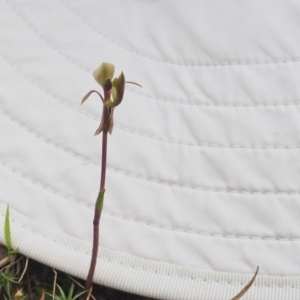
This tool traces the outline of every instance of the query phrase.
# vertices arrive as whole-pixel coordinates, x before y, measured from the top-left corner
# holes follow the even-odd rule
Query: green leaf
[[[49,293],[45,293],[48,295],[52,297],[54,297],[55,300],[75,300],[85,293],[85,291],[82,291],[81,293],[73,295],[74,289],[74,284],[72,284],[69,291],[68,296],[66,296],[66,295],[61,287],[57,284],[57,287],[59,291],[60,295],[53,295]]]
[[[57,284],[57,286],[59,290],[61,295],[59,296],[55,296],[56,299],[60,299],[65,300],[67,299],[65,294],[61,287]]]
[[[8,250],[8,254],[9,256],[12,255],[20,253],[19,252],[19,248],[15,248],[17,249]]]
[[[13,249],[12,247],[11,238],[10,223],[9,206],[7,206],[7,208],[5,218],[4,231],[6,246],[8,250],[8,254],[9,256],[15,254],[19,253],[19,249]]]
[[[68,295],[68,299],[72,299],[73,295],[74,288],[74,284],[72,284],[69,291]]]
[[[8,249],[8,250],[12,250],[11,237],[10,227],[9,212],[9,206],[7,206],[5,218],[5,223],[4,227],[5,239],[6,245]]]

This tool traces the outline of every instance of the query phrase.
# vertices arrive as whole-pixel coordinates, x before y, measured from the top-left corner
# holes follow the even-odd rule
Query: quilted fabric
[[[82,107],[79,102],[90,89],[101,90],[91,74],[103,61],[111,62],[117,67],[116,74],[124,71],[126,79],[139,82],[143,88],[127,85],[123,102],[115,111],[115,128],[109,139],[107,189],[101,223],[100,242],[101,247],[94,282],[159,299],[231,299],[254,274],[256,266],[260,266],[260,274],[251,290],[242,299],[300,299],[300,293],[300,151],[300,84],[300,2],[295,0],[238,1],[232,0],[151,1],[93,0],[88,1],[44,0],[0,0],[0,224],[3,224],[6,205],[10,204],[13,245],[26,255],[54,267],[83,278],[87,275],[91,250],[93,209],[99,186],[101,150],[101,138],[92,136],[99,123],[102,106],[100,99],[93,95]],[[4,232],[0,229],[0,241],[4,242]]]

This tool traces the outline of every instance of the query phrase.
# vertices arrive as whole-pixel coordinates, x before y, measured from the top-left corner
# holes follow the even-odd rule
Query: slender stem
[[[102,160],[101,169],[100,184],[100,188],[99,192],[95,206],[95,210],[93,224],[94,228],[93,233],[93,246],[90,267],[85,287],[85,290],[88,291],[92,286],[93,282],[93,278],[96,266],[99,244],[99,226],[100,220],[103,204],[105,189],[106,170],[107,154],[107,146],[108,128],[108,124],[104,126],[102,140]]]
[[[102,142],[102,159],[100,183],[100,192],[105,190],[106,169],[107,159],[107,145],[108,129],[108,125],[105,127],[103,131]]]

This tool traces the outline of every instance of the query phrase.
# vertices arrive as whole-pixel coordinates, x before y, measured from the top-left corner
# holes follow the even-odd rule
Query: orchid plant
[[[94,219],[93,223],[94,227],[93,236],[93,246],[90,267],[85,287],[86,291],[88,291],[92,288],[93,278],[97,261],[97,257],[99,244],[99,226],[101,214],[103,206],[105,187],[106,168],[107,156],[107,141],[108,131],[111,135],[113,128],[113,114],[115,107],[121,103],[124,95],[125,86],[126,82],[140,86],[138,83],[130,81],[126,81],[122,71],[118,78],[114,78],[115,66],[110,63],[102,63],[93,73],[94,78],[103,89],[103,96],[98,91],[94,90],[89,91],[82,99],[82,104],[87,100],[92,93],[95,93],[99,95],[103,104],[103,109],[100,124],[95,133],[95,135],[102,133],[102,161],[101,166],[100,187],[97,199],[95,204]]]
[[[89,91],[82,99],[82,104],[86,101],[92,93],[98,94],[102,101],[103,105],[103,109],[100,124],[95,133],[95,135],[102,133],[102,158],[100,182],[100,187],[97,199],[95,205],[94,218],[93,223],[94,227],[93,238],[93,245],[91,261],[85,288],[86,292],[90,295],[92,287],[94,274],[97,261],[97,257],[99,244],[99,226],[101,214],[103,206],[105,187],[106,168],[107,156],[107,141],[108,133],[112,133],[114,123],[113,122],[113,114],[115,107],[121,103],[124,95],[125,85],[127,83],[135,84],[140,86],[138,83],[130,81],[126,81],[122,71],[118,78],[113,78],[115,69],[114,65],[110,63],[103,63],[92,73],[95,79],[103,89],[103,97],[98,91],[94,90]],[[256,278],[259,267],[252,278],[232,300],[238,300],[249,290]]]

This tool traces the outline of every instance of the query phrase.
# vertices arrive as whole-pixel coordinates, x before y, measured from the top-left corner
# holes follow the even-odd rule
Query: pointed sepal
[[[104,101],[104,100],[102,96],[99,92],[95,90],[92,90],[88,92],[83,98],[81,102],[82,105],[89,97],[92,93],[97,93],[100,97],[103,103]]]

